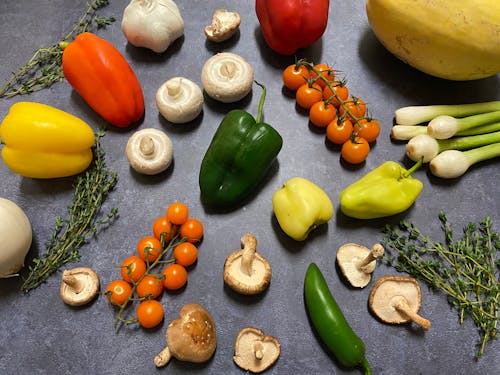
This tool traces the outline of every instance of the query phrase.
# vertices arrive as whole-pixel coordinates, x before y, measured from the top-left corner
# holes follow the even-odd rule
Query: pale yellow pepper
[[[0,125],[0,134],[1,140],[4,145],[1,155],[4,162],[12,171],[25,177],[36,178],[55,178],[75,175],[85,170],[91,162],[93,157],[92,148],[95,138],[92,128],[78,117],[48,105],[34,102],[18,102],[11,106],[7,115]]]
[[[280,226],[285,233],[292,238],[298,241],[302,241],[306,239],[310,232],[319,225],[326,223],[334,215],[334,208],[332,202],[329,197],[319,186],[304,178],[298,177],[294,177],[286,182],[282,187],[274,193],[272,200],[273,210]]]

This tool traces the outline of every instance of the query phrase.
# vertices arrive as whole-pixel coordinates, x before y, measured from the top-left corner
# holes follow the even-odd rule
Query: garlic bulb
[[[171,0],[131,0],[124,10],[121,27],[123,33],[129,42],[135,46],[148,48],[158,53],[162,53],[177,39],[183,35],[184,31],[184,22],[177,6],[175,2]]]

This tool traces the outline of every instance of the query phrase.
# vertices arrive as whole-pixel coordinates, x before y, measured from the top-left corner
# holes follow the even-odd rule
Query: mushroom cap
[[[338,249],[336,258],[343,275],[345,276],[352,286],[361,288],[366,286],[371,280],[371,274],[374,270],[376,266],[376,260],[372,261],[365,266],[360,266],[364,259],[370,255],[371,250],[364,246],[353,243],[348,243],[343,245]]]
[[[144,128],[132,134],[127,143],[126,148],[126,156],[132,168],[139,173],[150,175],[161,173],[169,167],[173,159],[173,145],[171,140],[166,133],[160,130],[152,128]]]
[[[384,322],[389,323],[401,324],[411,321],[410,317],[406,314],[400,311],[395,307],[403,299],[414,313],[418,313],[421,306],[421,290],[417,281],[413,277],[393,276],[384,276],[375,282],[372,288],[369,299],[369,304],[371,311]]]
[[[234,53],[226,52],[222,52],[213,56],[206,61],[202,69],[201,78],[202,84],[207,94],[214,99],[226,103],[230,103],[238,101],[248,95],[252,88],[254,75],[252,66],[242,57]]]
[[[223,273],[224,282],[232,289],[239,293],[246,295],[252,295],[257,294],[265,290],[269,286],[272,275],[272,271],[269,262],[261,255],[255,252],[252,264],[252,269],[251,276],[242,271],[241,264],[245,250],[241,249],[230,254],[226,259],[224,266],[224,275]]]
[[[66,304],[73,306],[80,306],[88,303],[94,299],[97,296],[99,288],[99,279],[97,273],[93,270],[87,267],[77,267],[63,272],[62,281],[60,289],[60,296]]]
[[[255,373],[259,373],[264,371],[274,364],[280,355],[281,350],[279,341],[274,336],[267,336],[259,329],[251,327],[246,327],[240,331],[235,340],[234,353],[233,359],[236,364],[243,369]],[[260,354],[256,355],[257,350]]]
[[[215,351],[217,342],[217,336],[213,319],[209,312],[199,304],[186,304],[181,309],[179,318],[171,322],[168,327],[166,333],[167,344],[171,354],[179,360],[197,363],[205,362],[210,359]]]
[[[162,84],[157,91],[156,96],[156,101],[157,107],[161,115],[170,122],[178,124],[190,122],[196,118],[202,111],[204,102],[201,88],[195,82],[183,77],[173,77]]]
[[[214,12],[211,25],[206,26],[204,30],[206,37],[210,40],[216,42],[222,42],[227,40],[233,36],[238,29],[241,22],[240,15],[236,12],[232,12],[225,9],[218,9]]]

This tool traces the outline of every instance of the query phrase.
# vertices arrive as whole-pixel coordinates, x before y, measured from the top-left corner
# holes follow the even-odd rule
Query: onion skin
[[[5,278],[15,276],[18,271],[23,267],[25,258],[31,246],[32,240],[32,232],[31,225],[28,218],[24,212],[16,203],[4,198],[0,198],[0,278]]]

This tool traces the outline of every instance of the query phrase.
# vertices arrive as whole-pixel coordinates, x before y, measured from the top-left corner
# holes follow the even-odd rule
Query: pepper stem
[[[407,178],[407,177],[411,176],[411,174],[420,168],[420,167],[423,163],[423,158],[420,158],[413,166],[404,173],[403,174],[403,178]]]
[[[266,95],[266,87],[260,83],[256,81],[254,81],[257,85],[261,87],[262,89],[263,90],[259,101],[257,114],[256,119],[256,123],[260,123],[262,121],[263,115],[263,111],[264,103]]]

